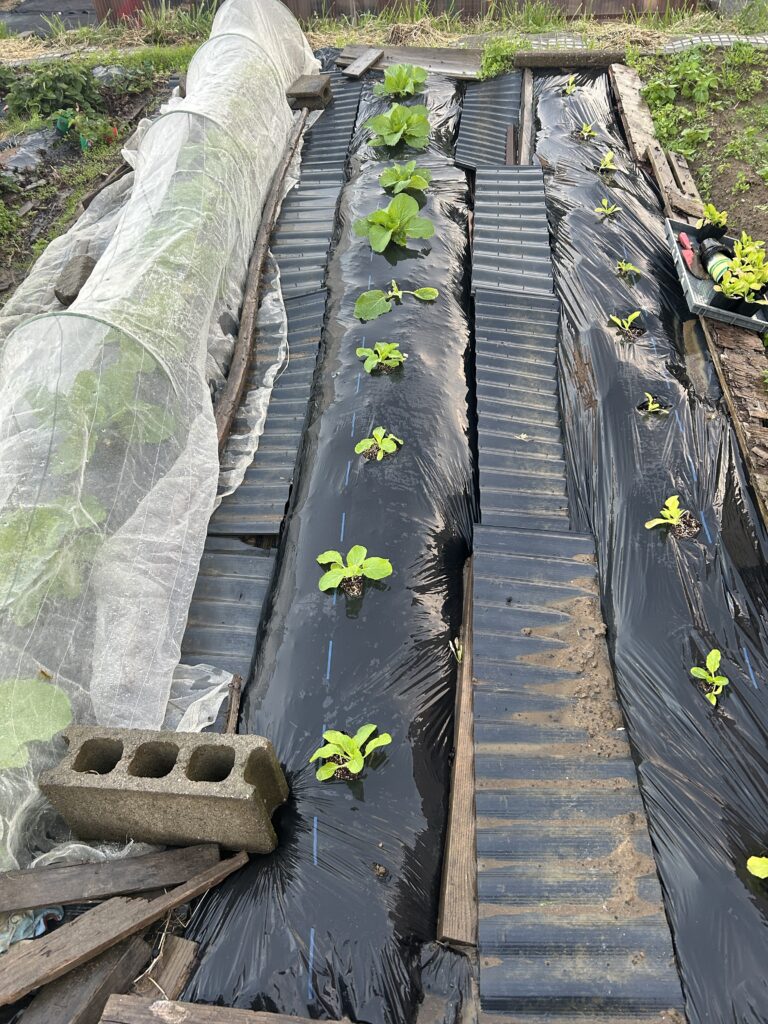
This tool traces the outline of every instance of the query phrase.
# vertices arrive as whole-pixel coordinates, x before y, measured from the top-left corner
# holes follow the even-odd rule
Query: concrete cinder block
[[[267,853],[275,848],[277,841],[270,815],[288,797],[288,787],[270,741],[258,736],[163,732],[143,730],[73,726],[63,732],[70,749],[58,766],[40,775],[39,786],[79,838],[124,841],[129,839],[171,845],[187,845],[210,842],[231,850]]]

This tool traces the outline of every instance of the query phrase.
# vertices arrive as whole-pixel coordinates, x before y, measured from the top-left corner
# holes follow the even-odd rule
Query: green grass
[[[7,26],[5,22],[0,21],[0,39],[8,39],[13,38],[14,34]]]

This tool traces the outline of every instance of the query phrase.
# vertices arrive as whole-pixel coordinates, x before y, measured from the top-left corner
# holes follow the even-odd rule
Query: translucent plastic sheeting
[[[544,163],[558,289],[562,302],[561,384],[572,506],[578,510],[577,528],[591,528],[596,536],[603,602],[620,698],[634,751],[681,972],[690,1024],[730,1021],[757,1024],[768,1018],[766,885],[747,874],[746,858],[768,850],[768,698],[767,537],[752,502],[736,443],[710,363],[688,314],[664,238],[659,199],[645,176],[630,159],[611,104],[606,76],[577,77],[577,92],[563,96],[566,75],[537,79],[539,129],[535,153]],[[702,524],[699,537],[687,541],[643,526],[674,493]],[[688,672],[714,648],[720,649],[729,683],[714,710]],[[623,344],[608,321],[611,314],[623,316],[640,309],[643,336]],[[614,151],[618,170],[609,183],[595,172],[606,150]],[[646,391],[668,408],[668,415],[641,414]],[[619,280],[615,264],[621,258],[641,269],[634,281]],[[606,196],[622,210],[608,221],[593,211]],[[598,138],[587,144],[574,137],[582,122],[592,123]]]
[[[434,944],[452,739],[456,664],[448,644],[460,629],[463,563],[471,536],[471,470],[465,362],[469,336],[465,310],[466,179],[443,151],[447,136],[424,155],[398,152],[399,161],[414,156],[435,175],[422,212],[436,224],[434,238],[379,256],[353,232],[353,221],[388,201],[377,182],[386,154],[372,161],[360,150],[340,201],[340,237],[329,267],[329,302],[295,502],[281,549],[278,575],[253,681],[246,693],[241,730],[269,735],[288,774],[292,795],[275,820],[280,846],[208,895],[187,936],[202,944],[202,960],[184,996],[195,1001],[306,1016],[383,1024],[414,1022],[420,999],[449,991],[442,1017],[436,1011],[430,1020],[456,1022],[469,984],[469,961]],[[393,742],[358,781],[319,783],[308,760],[326,728],[355,729],[368,721],[393,734]],[[356,542],[393,561],[393,576],[367,585],[361,600],[319,592],[317,554],[329,548],[349,549]],[[364,325],[352,314],[355,300],[364,289],[387,286],[393,277],[404,290],[432,284],[441,291],[437,302],[427,305],[409,297],[380,319]],[[368,377],[354,350],[380,340],[398,341],[409,358],[400,372]],[[378,424],[404,440],[403,449],[383,462],[366,462],[353,449]],[[453,86],[430,78],[427,102],[436,114],[450,106],[454,122],[458,107]],[[382,107],[365,88],[359,121]]]
[[[220,296],[244,279],[264,200],[290,131],[291,115],[284,93],[288,83],[317,66],[297,23],[277,0],[228,0],[215,17],[212,35],[189,64],[186,98],[149,126],[138,144],[133,188],[114,235],[72,307],[18,324],[4,341],[0,361],[0,813],[5,828],[2,867],[26,862],[30,853],[24,829],[8,819],[34,792],[34,774],[57,756],[52,737],[71,720],[152,729],[162,725],[215,493],[218,472],[217,439],[205,369],[210,324]]]

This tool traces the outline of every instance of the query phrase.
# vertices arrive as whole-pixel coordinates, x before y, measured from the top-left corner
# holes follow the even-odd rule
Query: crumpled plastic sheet
[[[243,282],[265,197],[292,124],[284,90],[291,81],[317,67],[305,39],[290,12],[275,0],[228,0],[215,17],[212,35],[189,64],[186,99],[147,127],[136,154],[134,184],[114,235],[72,307],[20,322],[5,338],[0,354],[0,818],[3,830],[1,867],[27,863],[31,854],[19,809],[35,801],[35,774],[62,754],[52,737],[71,721],[160,729],[164,721],[187,614],[215,496],[218,465],[216,433],[206,375],[207,341],[216,304],[233,277]]]
[[[469,341],[465,294],[467,183],[445,151],[448,131],[427,154],[398,153],[400,161],[414,155],[435,174],[422,212],[436,223],[435,236],[404,251],[377,255],[353,231],[354,220],[388,201],[376,181],[387,160],[358,153],[340,201],[340,237],[329,266],[329,302],[294,508],[280,550],[277,580],[253,679],[245,694],[241,730],[269,736],[287,773],[292,795],[275,819],[280,846],[207,895],[186,935],[202,945],[202,960],[183,997],[194,1001],[305,1016],[382,1024],[414,1022],[420,1000],[442,993],[444,1012],[428,1019],[456,1022],[469,990],[471,970],[468,960],[434,944],[452,743],[456,664],[448,644],[461,625],[462,568],[472,533],[472,483],[465,357]],[[353,730],[367,721],[392,734],[393,744],[354,782],[319,783],[308,761],[325,727]],[[329,548],[349,549],[356,542],[393,561],[393,576],[368,585],[361,600],[319,592],[317,554]],[[407,290],[430,284],[441,290],[440,299],[428,305],[409,298],[379,320],[364,325],[353,316],[354,301],[364,289],[387,285],[393,277]],[[402,372],[366,376],[354,349],[381,339],[399,341],[409,357]],[[354,455],[354,445],[379,424],[405,440],[401,452],[379,464]],[[459,111],[455,90],[445,81],[429,79],[429,107]],[[368,88],[363,94],[360,123],[381,107]]]
[[[691,1024],[730,1021],[757,1024],[768,1019],[768,902],[765,884],[746,873],[747,857],[768,852],[768,695],[767,536],[754,505],[737,445],[711,363],[687,311],[665,240],[660,200],[645,174],[631,161],[611,103],[606,75],[577,76],[578,91],[569,98],[562,95],[565,74],[536,78],[539,128],[535,153],[544,165],[557,288],[562,302],[561,387],[572,506],[578,511],[574,529],[591,529],[596,535],[602,598],[619,694],[637,764]],[[695,540],[683,540],[643,526],[674,493],[702,524]],[[714,710],[688,672],[715,647],[723,653],[722,672],[731,680]],[[607,319],[641,309],[645,334],[633,343],[620,343]],[[612,188],[601,182],[595,168],[608,148],[615,152],[618,169]],[[647,391],[668,407],[669,415],[644,416],[637,410]],[[633,284],[618,279],[615,270],[619,258],[637,265],[643,275]],[[622,208],[615,218],[603,223],[593,211],[606,196]],[[599,138],[584,144],[573,136],[583,122],[592,123]]]

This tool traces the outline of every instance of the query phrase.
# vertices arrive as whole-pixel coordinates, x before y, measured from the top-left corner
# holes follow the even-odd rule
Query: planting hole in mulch
[[[681,539],[691,539],[697,536],[701,529],[701,525],[688,510],[683,512],[680,523],[671,528],[674,535]]]

